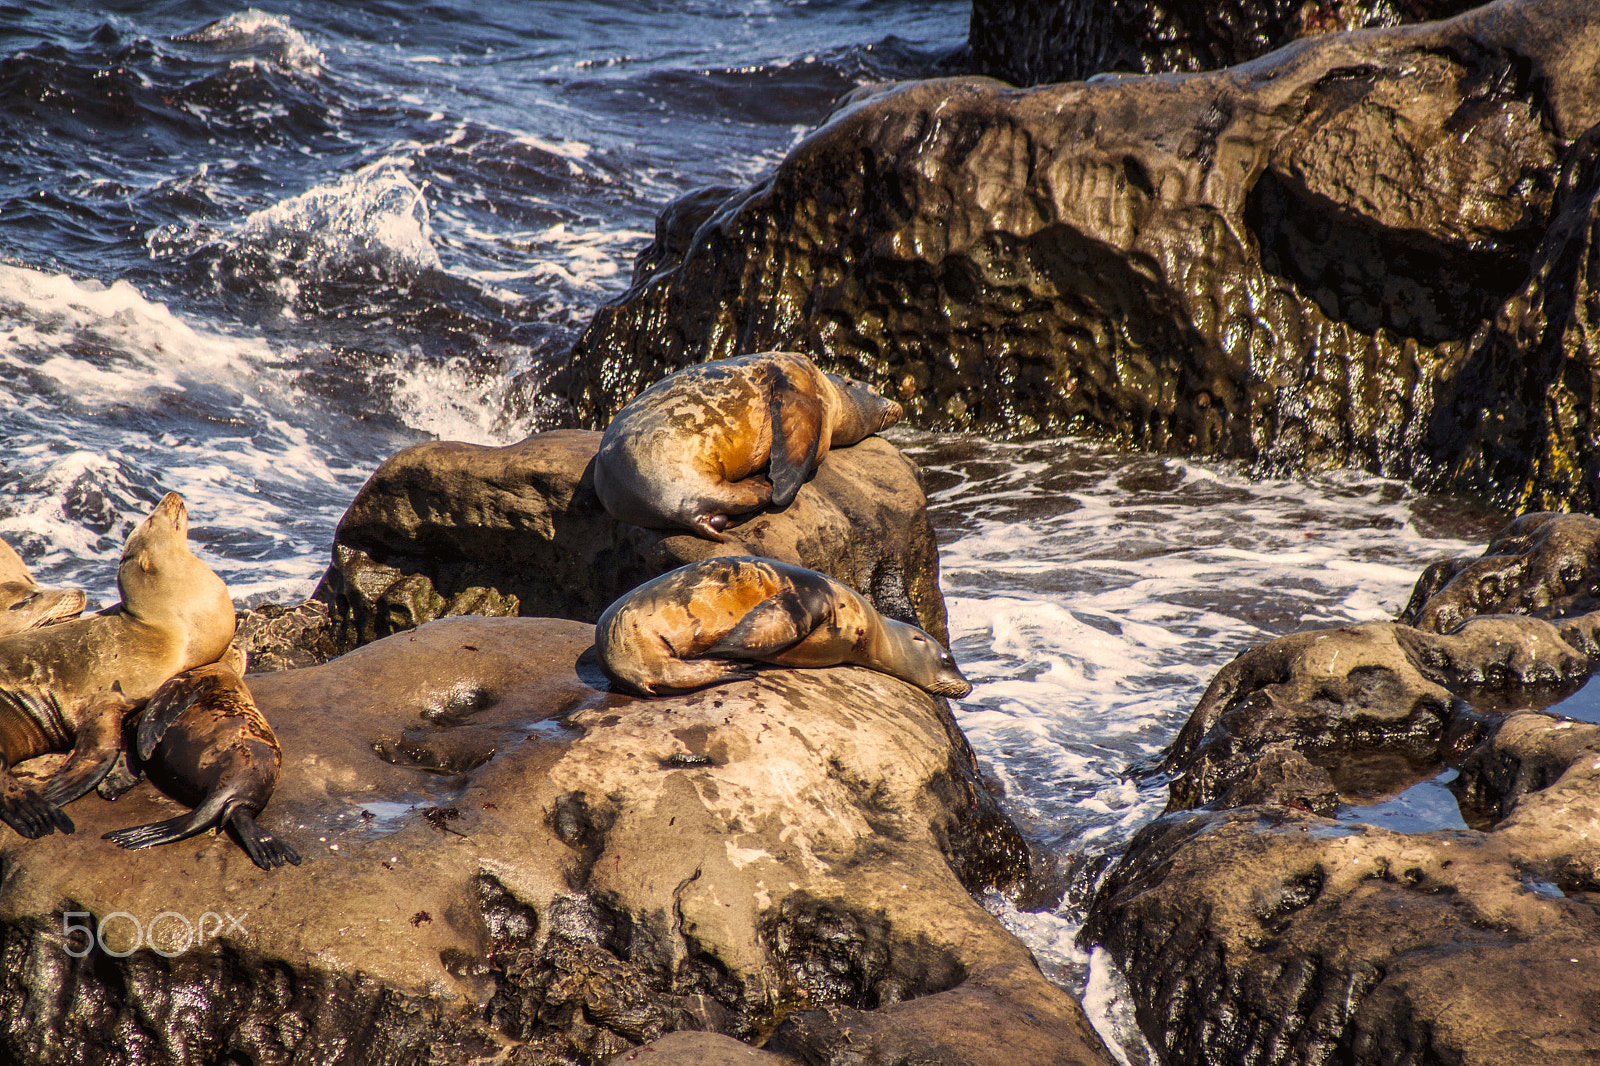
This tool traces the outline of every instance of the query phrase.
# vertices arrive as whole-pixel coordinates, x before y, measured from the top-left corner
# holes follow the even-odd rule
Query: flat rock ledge
[[[920,626],[945,642],[946,614],[938,583],[938,553],[917,468],[886,440],[876,437],[831,452],[786,510],[755,513],[727,531],[727,543],[624,524],[605,512],[593,490],[591,464],[602,436],[596,432],[557,429],[502,448],[437,441],[406,448],[382,464],[358,493],[334,534],[333,563],[316,598],[328,603],[329,646],[343,651],[437,618],[456,615],[556,617],[593,622],[616,597],[682,564],[716,555],[753,554],[819,570],[864,594],[884,615]],[[289,619],[318,627],[314,607]],[[262,619],[266,651],[272,627]]]
[[[146,782],[113,803],[92,795],[69,806],[79,831],[35,841],[0,837],[0,1059],[38,1064],[355,1064],[842,1063],[1109,1064],[1076,1003],[1042,976],[1028,953],[969,893],[1015,882],[1027,868],[1023,842],[977,782],[972,755],[944,704],[892,678],[859,668],[783,671],[673,699],[641,700],[609,692],[592,661],[593,627],[569,620],[460,617],[386,638],[324,665],[249,677],[286,753],[279,787],[261,823],[299,847],[305,864],[265,874],[229,838],[209,835],[143,852],[119,851],[100,834],[181,811]]]
[[[642,255],[631,290],[598,312],[577,345],[563,388],[580,423],[599,426],[640,387],[688,364],[767,348],[792,348],[901,400],[914,425],[1022,434],[1073,427],[1160,451],[1240,457],[1276,470],[1350,465],[1489,495],[1506,506],[1593,509],[1600,504],[1600,360],[1592,324],[1599,261],[1591,253],[1600,208],[1600,11],[1588,0],[1502,0],[1439,22],[1311,36],[1235,68],[1188,74],[1110,76],[1025,90],[977,77],[914,81],[856,94],[759,183],[721,196],[696,194],[666,212],[658,245]]]
[[[1482,557],[1441,562],[1424,574],[1401,621],[1292,634],[1252,649],[1219,672],[1166,759],[1171,780],[1168,813],[1137,834],[1092,901],[1085,937],[1106,946],[1126,970],[1140,1026],[1165,1063],[1509,1064],[1594,1062],[1600,1051],[1600,701],[1586,681],[1600,662],[1600,612],[1594,611],[1600,522],[1585,515],[1526,515],[1498,534]],[[1404,803],[1414,792],[1454,799],[1453,810],[1395,828],[1373,813],[1375,804]]]

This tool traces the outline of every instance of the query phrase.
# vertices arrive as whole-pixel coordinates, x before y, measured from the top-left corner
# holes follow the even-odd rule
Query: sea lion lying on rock
[[[936,695],[962,697],[972,690],[951,656],[933,637],[917,627],[881,616],[859,593],[817,571],[748,556],[720,556],[688,564],[638,587],[609,606],[596,625],[596,651],[601,666],[612,681],[626,690],[651,696],[756,676],[751,663],[761,662],[786,667],[819,667],[851,663],[889,674]]]
[[[75,618],[85,609],[87,597],[81,589],[49,589],[37,585],[21,557],[4,541],[0,539],[0,637]]]
[[[228,647],[234,631],[235,611],[224,582],[187,548],[187,510],[180,495],[169,492],[127,541],[116,576],[122,603],[103,613],[0,638],[0,819],[30,839],[74,826],[58,806],[83,795],[105,776],[121,751],[123,716],[176,673],[217,660]],[[70,749],[71,755],[39,796],[26,788],[10,773],[10,767],[37,755]]]
[[[191,669],[166,682],[146,704],[137,729],[135,750],[146,772],[165,790],[198,804],[188,815],[104,834],[104,838],[131,850],[179,841],[231,822],[252,862],[266,871],[288,863],[299,865],[302,859],[294,848],[257,826],[253,818],[263,810],[275,787],[282,759],[277,737],[256,704],[244,680],[246,656],[236,645],[231,645],[222,659],[211,665]]]
[[[606,427],[594,469],[595,490],[607,511],[621,521],[649,528],[686,528],[719,543],[731,517],[771,506],[785,508],[831,447],[849,446],[897,422],[903,409],[862,384],[821,371],[802,354],[765,352],[688,367],[656,383],[629,402]]]

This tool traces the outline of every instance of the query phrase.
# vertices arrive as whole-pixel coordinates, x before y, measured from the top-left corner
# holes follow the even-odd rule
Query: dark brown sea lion
[[[902,408],[861,384],[821,371],[803,354],[768,352],[694,365],[663,379],[630,401],[606,427],[595,463],[595,489],[608,513],[622,521],[651,528],[685,528],[720,542],[731,518],[769,505],[786,508],[831,447],[848,446],[897,422]]]
[[[187,544],[188,517],[182,498],[170,492],[127,540],[117,573],[121,603],[102,613],[0,638],[0,818],[26,837],[38,837],[57,829],[71,833],[73,824],[58,807],[93,788],[110,769],[122,747],[122,717],[178,672],[215,661],[228,647],[236,624],[233,605],[224,582],[190,551]],[[72,754],[39,795],[23,787],[9,770],[19,762],[48,752],[70,750]]]
[[[45,588],[37,584],[20,556],[4,541],[0,539],[0,637],[74,618],[85,609],[87,599],[83,590]]]
[[[632,590],[606,609],[596,626],[596,652],[603,670],[619,687],[647,695],[677,692],[754,676],[753,661],[788,667],[818,667],[845,664],[860,665],[897,677],[936,695],[963,697],[972,690],[949,653],[933,637],[915,626],[882,617],[869,602],[848,587],[816,571],[761,558],[724,555],[688,564]]]
[[[259,827],[254,821],[274,792],[281,763],[281,751],[275,733],[257,706],[243,678],[246,655],[233,645],[219,662],[187,671],[166,682],[143,708],[136,735],[135,750],[147,773],[159,786],[198,806],[187,815],[103,834],[123,848],[138,849],[179,841],[216,827],[231,824],[254,864],[265,870],[302,861],[295,848]]]

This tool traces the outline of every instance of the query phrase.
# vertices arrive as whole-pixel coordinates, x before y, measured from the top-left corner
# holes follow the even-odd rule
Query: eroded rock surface
[[[1476,5],[1469,0],[1401,0],[1397,3],[1368,0],[1326,0],[1312,4],[1291,0],[973,0],[965,61],[977,72],[1023,85],[1084,79],[1101,72],[1145,73],[1212,70],[1253,59],[1303,36],[1449,17]]]
[[[113,804],[92,796],[71,805],[78,834],[35,841],[1,838],[0,1057],[33,1063],[465,1063],[601,1063],[673,1032],[648,1061],[804,1062],[893,1061],[903,1047],[934,1063],[1108,1063],[1073,1000],[1043,978],[1025,949],[972,900],[968,890],[1015,881],[1027,864],[1020,838],[977,784],[971,754],[945,707],[908,685],[861,668],[775,672],[676,699],[640,700],[610,693],[589,661],[592,626],[558,619],[451,618],[375,643],[326,665],[248,679],[285,752],[278,789],[260,822],[305,854],[303,866],[262,873],[230,838],[207,836],[139,853],[117,850],[101,832],[173,815],[179,808],[145,782]],[[239,929],[208,923],[206,943],[183,945],[184,921],[197,926],[207,913],[242,918]],[[85,934],[62,935],[70,922],[104,928],[103,943],[79,960]],[[1013,1055],[998,1034],[1022,1022],[1030,1028]],[[133,919],[149,930],[153,945],[132,950]],[[772,1048],[748,1053],[714,1033]]]
[[[1127,971],[1142,1029],[1168,1063],[1225,1062],[1392,1064],[1590,1063],[1600,1054],[1600,909],[1600,863],[1593,843],[1600,829],[1600,729],[1536,713],[1505,718],[1479,758],[1513,767],[1492,776],[1464,763],[1462,787],[1506,803],[1509,811],[1485,829],[1404,834],[1360,824],[1343,824],[1288,805],[1252,805],[1167,816],[1140,833],[1100,891],[1088,934],[1108,946]],[[1517,794],[1511,788],[1525,764],[1539,770],[1532,788]]]
[[[560,617],[592,622],[619,595],[682,564],[716,555],[753,554],[817,569],[867,596],[881,613],[919,626],[946,642],[946,613],[938,584],[938,555],[917,470],[888,441],[875,437],[830,453],[787,510],[758,512],[726,530],[726,543],[629,525],[607,515],[594,492],[590,464],[599,446],[600,433],[553,430],[501,448],[450,442],[422,444],[404,450],[385,462],[363,487],[339,525],[324,593],[331,598],[341,646],[349,648],[448,615]]]
[[[1600,612],[1594,612],[1595,548],[1600,522],[1586,516],[1534,514],[1503,528],[1482,557],[1441,562],[1423,575],[1401,621],[1295,633],[1249,650],[1218,673],[1167,757],[1171,796],[1166,815],[1137,834],[1094,898],[1085,935],[1107,946],[1127,972],[1142,1030],[1167,1063],[1580,1063],[1600,1057],[1600,908],[1600,699],[1586,682],[1600,662]],[[1397,833],[1360,810],[1418,787],[1437,788],[1451,770],[1456,817]]]
[[[709,208],[699,200],[680,213],[704,223],[647,259],[653,265],[624,297],[601,310],[579,343],[567,387],[579,417],[597,425],[646,384],[691,362],[769,348],[797,349],[902,401],[915,425],[1024,432],[1072,424],[1158,450],[1242,456],[1277,466],[1357,465],[1402,476],[1420,473],[1508,498],[1585,501],[1600,451],[1585,403],[1592,387],[1594,151],[1585,135],[1600,119],[1600,15],[1584,0],[1503,0],[1443,22],[1315,36],[1231,70],[1177,76],[1117,77],[1020,91],[986,79],[923,80],[860,96],[791,152],[768,179]],[[1542,353],[1525,366],[1518,354],[1527,339]]]

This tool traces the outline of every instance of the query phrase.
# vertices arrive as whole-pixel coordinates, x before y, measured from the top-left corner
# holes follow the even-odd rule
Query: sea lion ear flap
[[[804,639],[829,618],[831,600],[825,589],[798,588],[766,599],[755,606],[714,646],[702,654],[707,658],[740,659],[762,659],[778,653]]]
[[[773,485],[772,505],[780,509],[788,506],[811,471],[819,449],[824,411],[823,404],[814,391],[799,388],[790,377],[780,370],[772,378],[771,408],[772,440],[769,463],[769,479]]]

